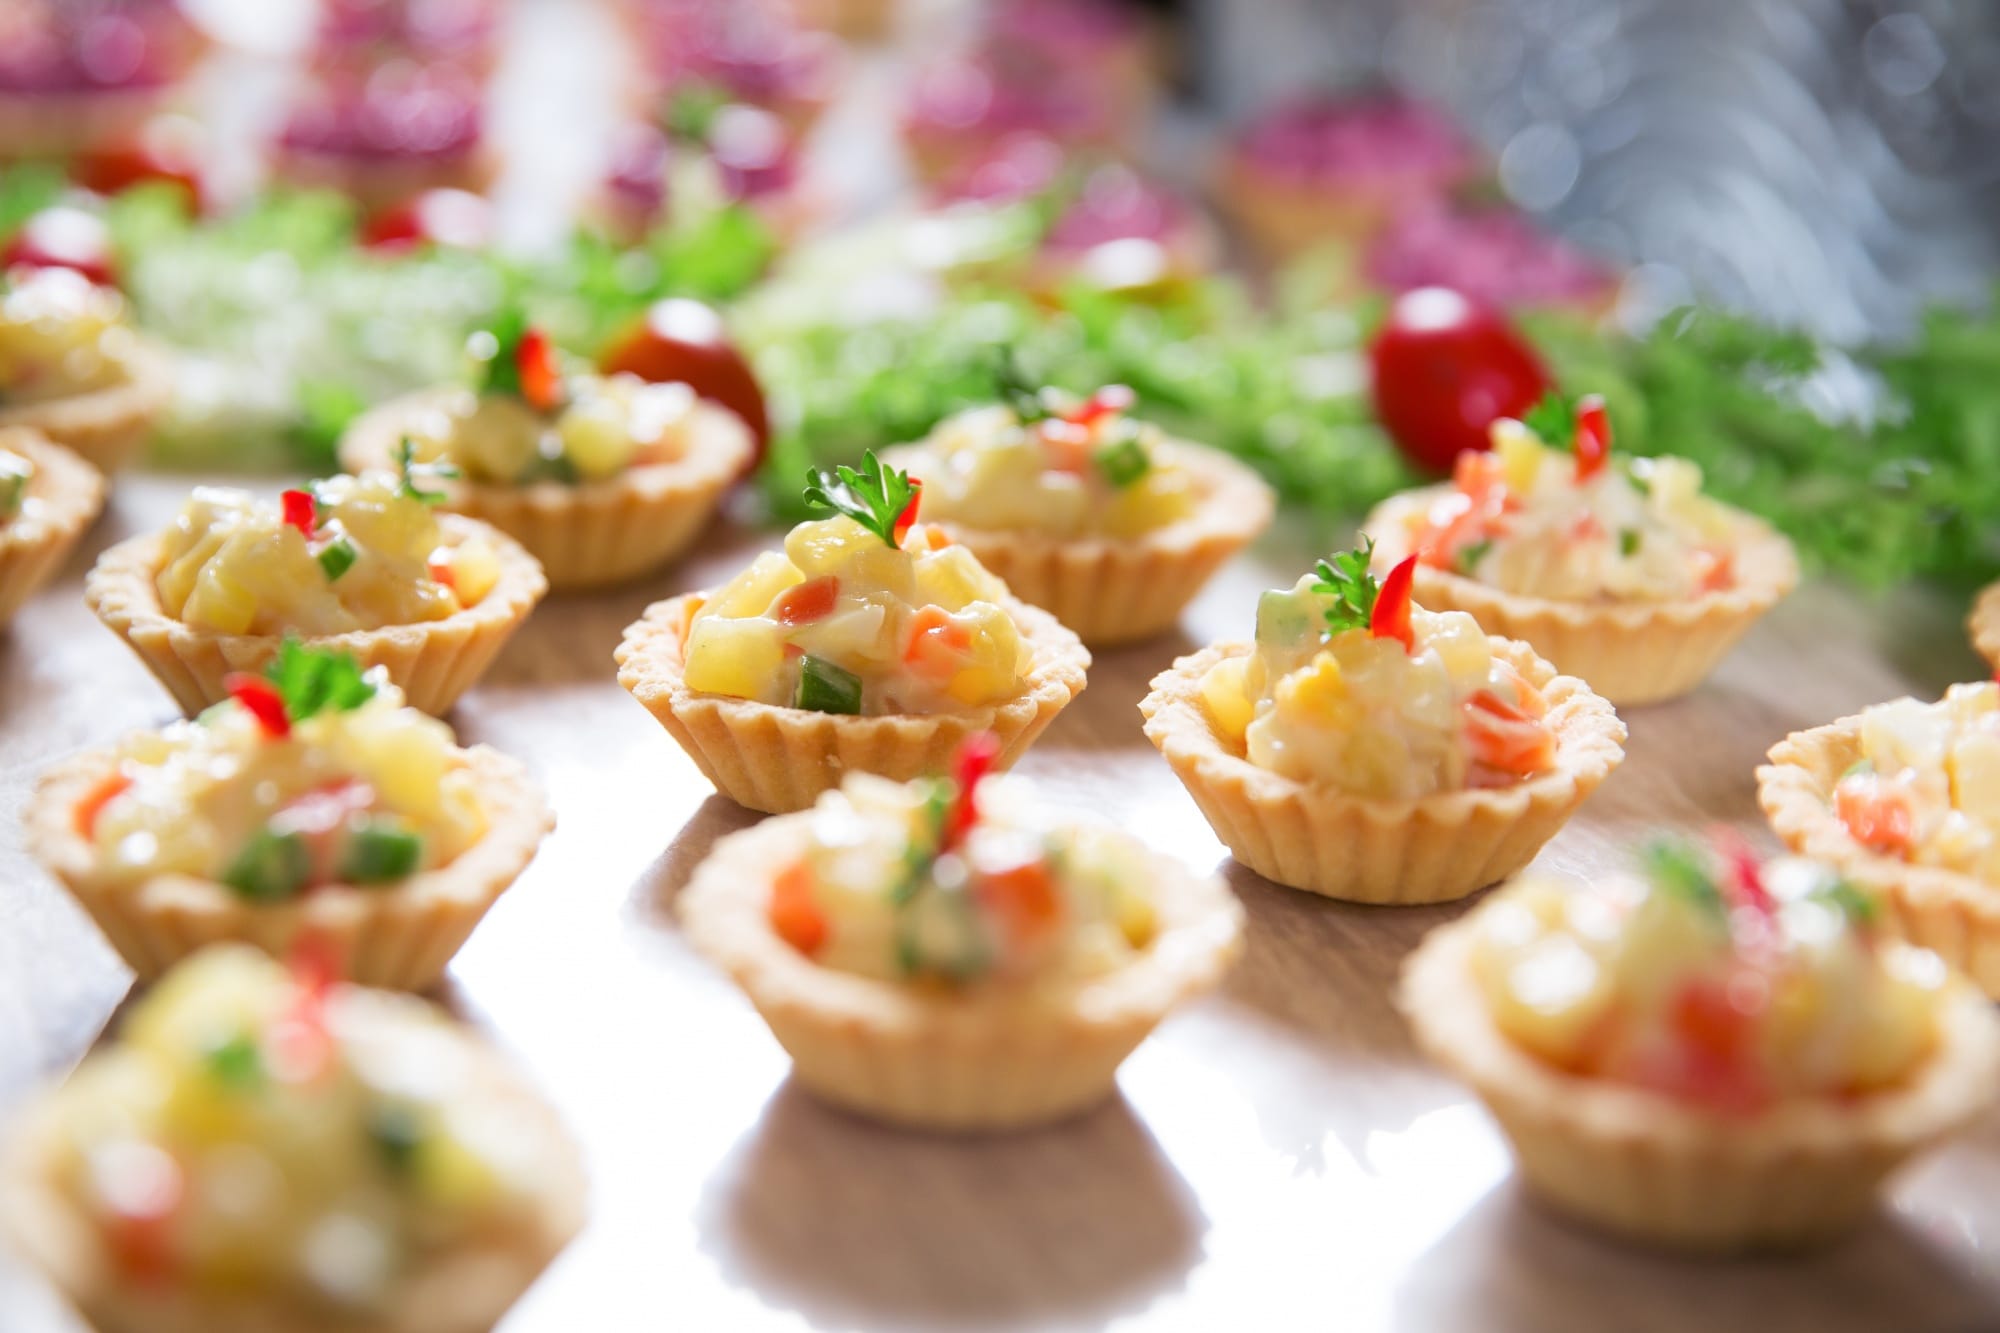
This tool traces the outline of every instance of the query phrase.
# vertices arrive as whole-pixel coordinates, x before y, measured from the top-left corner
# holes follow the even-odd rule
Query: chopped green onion
[[[297,833],[274,833],[267,827],[257,833],[223,874],[223,882],[240,896],[258,902],[282,902],[295,896],[305,885],[311,873],[311,856],[303,837]]]
[[[1137,439],[1129,437],[1096,452],[1094,461],[1100,472],[1112,486],[1122,489],[1139,481],[1151,470],[1152,463],[1144,447]]]
[[[1454,567],[1460,574],[1470,574],[1492,549],[1493,543],[1491,539],[1482,539],[1462,547],[1453,558]]]
[[[207,1069],[217,1082],[236,1090],[245,1090],[261,1084],[265,1071],[260,1047],[254,1036],[247,1032],[241,1032],[210,1049],[205,1057]]]
[[[353,565],[358,557],[356,549],[345,537],[337,537],[318,552],[317,559],[330,582],[338,581]]]
[[[19,511],[25,501],[30,475],[22,466],[17,466],[4,455],[0,455],[0,517],[11,517]]]
[[[382,1102],[370,1110],[366,1123],[368,1136],[390,1173],[399,1176],[407,1175],[413,1167],[416,1154],[425,1137],[424,1127],[415,1108],[393,1102]]]
[[[358,822],[351,835],[340,872],[341,879],[349,884],[370,885],[399,881],[414,873],[421,861],[424,843],[422,836],[400,825],[400,821],[369,819]]]
[[[1642,535],[1638,529],[1632,528],[1625,528],[1619,532],[1619,548],[1621,556],[1629,558],[1637,554],[1641,545]]]
[[[792,705],[799,709],[832,714],[855,715],[860,714],[862,702],[862,684],[859,676],[823,658],[807,655],[800,658],[800,674]]]

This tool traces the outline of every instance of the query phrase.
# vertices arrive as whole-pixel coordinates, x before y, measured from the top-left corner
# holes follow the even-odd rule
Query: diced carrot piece
[[[905,665],[926,674],[944,676],[955,672],[972,647],[970,632],[941,607],[928,605],[918,609],[912,618],[903,653]]]
[[[1857,777],[1841,782],[1836,789],[1836,814],[1858,843],[1875,850],[1900,852],[1910,849],[1913,836],[1913,821],[1910,807],[1899,794],[1883,788],[1875,778]]]
[[[1466,704],[1466,741],[1473,759],[1489,768],[1517,777],[1524,777],[1548,769],[1554,758],[1554,737],[1548,727],[1526,710],[1488,690],[1480,690]]]
[[[1000,917],[1010,938],[1018,942],[1029,942],[1056,927],[1062,913],[1062,902],[1047,863],[1040,859],[983,875],[975,889],[981,901]]]
[[[95,824],[104,806],[133,785],[133,778],[120,770],[102,777],[78,802],[73,812],[74,826],[77,833],[86,839],[94,838]]]
[[[1736,583],[1734,552],[1727,548],[1704,548],[1694,554],[1698,590],[1705,592],[1721,591],[1733,587]]]
[[[942,550],[953,544],[952,539],[943,529],[935,525],[926,527],[925,534],[925,540],[930,550]]]
[[[839,579],[833,576],[821,576],[793,586],[781,593],[772,605],[772,616],[781,624],[794,627],[812,623],[830,614],[836,604],[839,592]]]
[[[827,920],[817,901],[810,868],[802,859],[787,867],[774,879],[768,910],[768,919],[775,934],[807,957],[815,956],[825,944],[829,931]]]

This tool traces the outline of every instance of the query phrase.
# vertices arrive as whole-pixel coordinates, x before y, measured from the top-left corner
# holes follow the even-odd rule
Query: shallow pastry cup
[[[1851,836],[1833,808],[1833,792],[1843,773],[1862,756],[1859,714],[1791,735],[1769,751],[1769,763],[1756,769],[1759,802],[1776,836],[1795,852],[1832,864],[1881,904],[1886,925],[1899,936],[1931,950],[1968,977],[1990,997],[2000,998],[2000,888],[1967,873],[1939,866],[1917,864],[1867,848]]]
[[[112,356],[123,372],[121,380],[106,387],[63,397],[0,408],[0,429],[17,426],[34,429],[83,458],[100,472],[109,475],[133,460],[151,437],[156,423],[172,396],[171,362],[165,352],[136,338]]]
[[[977,528],[949,519],[925,519],[962,544],[1019,599],[1050,612],[1091,647],[1115,646],[1156,636],[1175,626],[1184,610],[1220,566],[1268,527],[1275,506],[1272,491],[1253,470],[1214,449],[1172,442],[1159,446],[1159,454],[1189,472],[1200,494],[1193,515],[1130,540],[1104,537],[1063,538],[1038,533]],[[928,455],[919,447],[907,446],[886,451],[884,464],[920,470]]]
[[[1726,1252],[1807,1246],[1850,1228],[1872,1208],[1882,1180],[1905,1160],[1970,1122],[1991,1105],[2000,1071],[2000,1022],[1970,988],[1958,987],[1944,1002],[1939,1046],[1904,1084],[1862,1097],[1791,1099],[1755,1116],[1717,1114],[1644,1089],[1562,1072],[1519,1048],[1494,1025],[1470,966],[1478,911],[1432,932],[1405,965],[1399,1001],[1425,1054],[1474,1088],[1509,1139],[1525,1182],[1537,1196],[1567,1215],[1634,1240],[1691,1251]]]
[[[1192,875],[1172,859],[1148,852],[1161,933],[1145,951],[1111,973],[1091,979],[1046,979],[1021,987],[993,986],[958,992],[875,979],[819,966],[774,935],[767,921],[768,888],[778,873],[807,849],[810,814],[795,814],[725,837],[697,870],[677,909],[693,942],[737,980],[792,1059],[800,1085],[835,1105],[902,1125],[938,1130],[1004,1130],[1048,1122],[1085,1110],[1112,1095],[1117,1067],[1175,1005],[1214,986],[1241,950],[1241,908],[1219,879]]]
[[[1303,783],[1257,766],[1214,731],[1199,693],[1202,678],[1218,661],[1250,654],[1249,643],[1222,643],[1181,659],[1153,680],[1151,693],[1140,703],[1146,735],[1158,747],[1235,859],[1269,880],[1332,898],[1370,904],[1423,904],[1456,900],[1507,877],[1527,864],[1622,759],[1626,730],[1609,703],[1574,677],[1562,676],[1524,644],[1496,640],[1493,651],[1543,693],[1556,740],[1555,768],[1507,787],[1444,792],[1410,800],[1370,800],[1328,786]]]
[[[703,404],[687,454],[676,461],[632,467],[610,479],[573,485],[545,482],[522,486],[440,480],[446,509],[490,524],[518,540],[541,564],[550,586],[560,591],[620,583],[661,568],[683,555],[705,528],[724,495],[749,463],[752,447],[748,431],[732,413]],[[394,468],[394,449],[418,417],[437,409],[448,393],[434,391],[410,395],[373,408],[350,427],[339,447],[340,464],[349,472]]]
[[[1511,593],[1452,572],[1419,565],[1413,586],[1416,602],[1430,609],[1467,611],[1491,634],[1525,640],[1565,672],[1584,678],[1596,692],[1624,707],[1676,699],[1699,686],[1755,622],[1797,586],[1799,570],[1792,544],[1757,518],[1734,511],[1737,587],[1660,602],[1568,602]],[[1364,530],[1377,540],[1377,564],[1391,564],[1408,554],[1406,516],[1426,509],[1445,488],[1426,488],[1390,498],[1369,515]]]
[[[46,1275],[93,1328],[110,1333],[487,1333],[581,1229],[585,1221],[588,1187],[580,1152],[556,1114],[499,1055],[467,1041],[483,1103],[508,1108],[510,1124],[534,1144],[549,1173],[534,1215],[436,1254],[403,1275],[378,1313],[345,1315],[257,1289],[211,1296],[123,1281],[92,1220],[79,1211],[52,1172],[60,1131],[47,1101],[31,1107],[15,1128],[0,1159],[0,1228],[18,1252]],[[371,1003],[409,1003],[404,996],[369,995]]]
[[[342,961],[344,976],[362,985],[397,990],[424,991],[437,983],[452,958],[502,893],[518,878],[555,822],[547,802],[519,762],[480,745],[467,753],[489,829],[450,863],[385,886],[324,885],[279,905],[250,903],[219,882],[179,874],[161,875],[138,884],[105,873],[93,845],[76,828],[74,813],[79,803],[116,769],[116,754],[102,749],[81,753],[50,771],[39,783],[22,819],[31,850],[88,912],[111,944],[142,981],[152,981],[185,956],[222,941],[250,942],[283,961],[303,936],[323,940]]]
[[[1074,635],[1045,612],[1005,596],[999,604],[1014,618],[1033,654],[1020,695],[998,705],[927,715],[842,716],[693,691],[685,683],[683,655],[693,593],[655,603],[627,631],[615,655],[621,684],[661,723],[720,792],[747,808],[774,814],[804,809],[855,770],[902,781],[946,771],[964,739],[991,730],[1002,744],[998,767],[1010,767],[1083,687],[1091,656]]]
[[[34,473],[27,490],[28,497],[39,502],[36,508],[0,525],[0,625],[4,625],[62,564],[82,534],[100,512],[104,496],[104,480],[98,472],[76,456],[30,429],[0,427],[0,448],[23,455],[33,464]]]
[[[547,590],[540,566],[519,544],[484,523],[446,513],[438,517],[446,544],[455,545],[477,534],[489,543],[501,567],[498,582],[481,602],[438,621],[390,626],[306,639],[311,646],[350,653],[365,667],[382,666],[417,709],[441,717],[486,668]],[[228,696],[226,680],[231,673],[260,670],[275,656],[283,641],[278,635],[232,635],[190,626],[163,611],[156,582],[164,559],[163,535],[151,532],[127,540],[105,551],[85,581],[85,600],[105,624],[126,642],[190,715]]]

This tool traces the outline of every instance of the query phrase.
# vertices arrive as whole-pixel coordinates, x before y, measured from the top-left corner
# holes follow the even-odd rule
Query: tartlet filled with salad
[[[1146,730],[1237,860],[1270,880],[1331,897],[1368,903],[1422,903],[1455,900],[1513,873],[1528,862],[1623,758],[1624,727],[1609,704],[1581,681],[1561,674],[1524,644],[1489,635],[1465,612],[1430,612],[1412,601],[1413,557],[1377,583],[1367,545],[1323,561],[1292,588],[1267,591],[1258,602],[1254,641],[1222,643],[1175,661],[1140,704]]]
[[[476,386],[425,391],[383,404],[356,420],[340,443],[341,464],[356,474],[413,465],[430,468],[444,508],[491,524],[518,540],[541,564],[552,587],[559,589],[607,585],[651,572],[678,558],[701,533],[727,489],[743,472],[753,456],[750,432],[734,414],[698,397],[686,383],[650,384],[635,376],[570,373],[544,332],[512,316],[473,336],[473,351],[480,370]]]
[[[923,485],[926,520],[966,547],[1021,600],[1049,611],[1093,647],[1152,637],[1170,628],[1218,567],[1266,528],[1273,512],[1272,492],[1252,470],[1216,450],[1167,438],[1159,428],[1130,414],[1135,399],[1130,390],[1113,384],[1081,400],[1050,390],[1016,392],[1009,401],[961,412],[939,424],[924,441],[885,454]]]
[[[105,483],[95,469],[34,430],[0,427],[0,626],[4,626],[28,599],[57,571],[84,531],[101,510]]]
[[[61,267],[16,268],[0,277],[0,428],[19,426],[39,431],[108,475],[130,461],[148,440],[173,391],[165,354],[149,344],[130,326],[124,299],[114,287],[96,284],[77,271]]]
[[[735,977],[793,1059],[796,1079],[834,1104],[897,1123],[933,1129],[1005,1129],[1045,1122],[1086,1109],[1112,1094],[1117,1066],[1176,1004],[1215,985],[1240,950],[1241,910],[1229,890],[1109,827],[1069,821],[1037,802],[1020,778],[983,779],[1000,749],[991,735],[969,739],[947,776],[902,783],[856,773],[812,807],[720,840],[679,901],[679,912],[694,943]]]
[[[110,943],[141,978],[156,978],[183,956],[212,942],[248,941],[281,958],[307,936],[333,951],[343,974],[368,985],[417,990],[433,985],[489,908],[527,865],[554,818],[521,764],[483,746],[461,749],[448,725],[409,707],[379,669],[364,673],[351,657],[286,641],[266,673],[231,677],[231,697],[189,720],[79,754],[42,778],[23,818],[31,849],[91,914]]]
[[[31,1101],[0,1158],[0,1220],[11,1241],[103,1333],[486,1333],[583,1226],[587,1191],[580,1152],[545,1100],[497,1053],[424,1000],[335,982],[309,953],[287,967],[243,946],[218,946],[177,968],[65,1082]]]
[[[354,655],[364,666],[382,666],[414,707],[439,716],[481,675],[548,588],[540,566],[517,542],[486,523],[433,508],[444,498],[434,469],[405,455],[399,470],[329,478],[266,500],[235,488],[198,487],[168,529],[128,539],[104,552],[86,580],[85,598],[105,625],[121,636],[190,715],[228,697],[232,673],[261,670],[274,659],[286,634]]]
[[[938,527],[918,522],[920,489],[909,476],[870,455],[859,470],[844,465],[810,483],[806,499],[829,517],[802,523],[734,578],[717,588],[657,602],[627,632],[616,653],[620,682],[674,737],[721,792],[746,807],[775,813],[803,809],[854,770],[901,780],[941,772],[964,738],[986,730],[998,735],[1003,765],[1012,763],[1084,686],[1090,656],[1075,635],[1047,613],[1019,601],[969,550]]]
[[[1588,395],[1572,404],[1552,395],[1521,421],[1504,418],[1491,427],[1492,450],[1459,454],[1452,482],[1396,495],[1377,507],[1365,523],[1384,565],[1417,554],[1417,594],[1427,605],[1470,612],[1489,631],[1521,640],[1619,705],[1660,702],[1698,687],[1753,623],[1794,588],[1800,571],[1791,544],[1762,521],[1703,494],[1700,467],[1680,457],[1627,457],[1613,452],[1610,420],[1602,399]]]
[[[1935,952],[1968,975],[1990,996],[2000,997],[2000,686],[1991,681],[1953,685],[1934,703],[1905,698],[1873,706],[1854,716],[1793,734],[1770,750],[1769,763],[1757,770],[1758,797],[1774,831],[1791,849],[1827,861],[1876,899],[1889,930]]]
[[[1667,843],[1649,848],[1636,871],[1573,886],[1526,876],[1427,938],[1405,966],[1400,1000],[1421,1048],[1477,1091],[1511,1142],[1526,1185],[1560,1211],[1634,1239],[1685,1249],[1728,1251],[1806,1245],[1852,1227],[1872,1207],[1882,1180],[1908,1158],[1963,1127],[1991,1106],[2000,1069],[2000,1024],[1977,992],[1935,955],[1888,937],[1869,894],[1825,863],[1790,857],[1761,864],[1747,848],[1701,849]]]

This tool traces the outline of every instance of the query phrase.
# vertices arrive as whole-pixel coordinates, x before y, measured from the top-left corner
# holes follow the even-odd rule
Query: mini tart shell
[[[1990,1106],[2000,1074],[2000,1022],[1970,987],[1958,986],[1943,1001],[1939,1045],[1903,1085],[1854,1099],[1794,1098],[1753,1117],[1714,1113],[1647,1090],[1561,1071],[1516,1046],[1494,1025],[1470,965],[1480,912],[1433,931],[1405,964],[1399,1000],[1423,1052],[1474,1088],[1509,1139],[1526,1184],[1552,1206],[1587,1223],[1648,1243],[1708,1253],[1798,1247],[1825,1239],[1857,1223],[1873,1205],[1881,1181],[1903,1161],[1968,1123]]]
[[[165,351],[136,339],[113,356],[125,376],[109,386],[68,396],[0,408],[0,428],[19,426],[37,430],[54,442],[64,446],[107,475],[130,463],[151,437],[155,423],[172,397],[171,361]]]
[[[1085,685],[1090,656],[1076,636],[1045,612],[1005,596],[998,603],[1015,621],[1034,655],[1020,695],[997,705],[935,714],[833,715],[693,691],[685,684],[683,656],[692,593],[651,605],[641,619],[628,627],[615,655],[619,682],[662,724],[721,793],[749,809],[777,814],[804,809],[854,770],[902,781],[946,771],[962,741],[980,731],[994,731],[1003,746],[997,766],[1010,767]]]
[[[445,541],[453,545],[478,535],[491,545],[501,570],[497,583],[481,602],[437,621],[377,628],[306,639],[311,646],[351,653],[364,667],[383,666],[414,708],[439,716],[479,677],[546,591],[546,581],[537,562],[516,542],[481,522],[445,513],[438,518]],[[162,534],[137,535],[105,551],[85,581],[85,599],[100,619],[126,642],[190,715],[227,697],[226,678],[234,672],[259,670],[276,655],[283,638],[275,635],[231,635],[187,625],[163,611],[156,582],[165,554]]]
[[[0,625],[4,625],[62,564],[82,534],[101,510],[105,489],[103,477],[88,464],[33,430],[0,427],[0,448],[25,456],[35,469],[26,494],[38,503],[34,512],[24,512],[0,524]]]
[[[95,847],[77,830],[74,813],[80,801],[117,768],[116,752],[102,749],[85,752],[57,766],[41,779],[23,817],[29,848],[89,913],[113,947],[141,979],[150,982],[191,952],[224,941],[248,942],[283,960],[301,936],[313,935],[331,945],[350,981],[377,988],[416,991],[431,988],[487,912],[527,865],[555,821],[545,799],[519,762],[481,745],[466,752],[489,829],[452,862],[388,886],[326,885],[281,904],[250,903],[217,881],[170,873],[138,883],[102,872]]]
[[[1117,1067],[1175,1005],[1214,986],[1241,950],[1241,908],[1219,879],[1195,876],[1169,858],[1148,853],[1161,933],[1137,958],[1098,978],[950,990],[900,984],[819,966],[774,934],[767,920],[769,885],[807,849],[811,815],[795,814],[725,837],[696,871],[677,908],[693,944],[733,975],[793,1060],[795,1077],[814,1094],[844,1108],[902,1125],[939,1130],[1003,1130],[1047,1122],[1087,1109],[1112,1094]]]
[[[1443,792],[1411,800],[1370,800],[1328,786],[1303,783],[1258,766],[1215,733],[1200,695],[1201,678],[1220,660],[1250,655],[1251,645],[1239,642],[1216,645],[1179,660],[1152,681],[1152,691],[1140,704],[1147,736],[1163,754],[1235,859],[1274,882],[1337,899],[1372,904],[1423,904],[1456,900],[1507,877],[1528,863],[1622,759],[1626,729],[1608,702],[1574,677],[1562,676],[1524,644],[1494,639],[1492,649],[1544,695],[1556,741],[1556,767],[1507,787]]]
[[[1039,533],[977,528],[946,518],[925,519],[961,543],[1018,598],[1052,613],[1091,647],[1113,646],[1153,637],[1170,629],[1217,569],[1269,526],[1274,508],[1274,494],[1254,471],[1214,449],[1183,443],[1163,443],[1157,452],[1193,477],[1198,493],[1196,511],[1186,518],[1129,540],[1104,537],[1063,538]],[[912,469],[919,477],[928,454],[920,446],[905,446],[885,453],[884,462]]]
[[[558,590],[603,586],[629,580],[667,565],[685,553],[705,527],[726,492],[748,465],[752,449],[748,431],[731,413],[699,403],[686,455],[678,460],[629,468],[614,478],[575,485],[547,482],[518,486],[442,480],[446,509],[483,521],[514,537],[540,562],[551,587]],[[350,427],[339,447],[340,464],[350,472],[394,468],[394,448],[416,416],[439,407],[448,394],[430,391],[408,396],[373,408]]]
[[[1416,601],[1432,610],[1465,610],[1491,634],[1525,640],[1564,671],[1582,677],[1600,694],[1621,706],[1659,703],[1691,692],[1710,674],[1748,629],[1796,586],[1800,571],[1790,542],[1753,516],[1733,510],[1738,585],[1729,589],[1661,602],[1568,602],[1511,593],[1449,571],[1419,564],[1413,585]],[[1405,515],[1424,508],[1447,488],[1437,487],[1396,495],[1375,509],[1363,527],[1377,540],[1376,563],[1385,567],[1409,554]]]
[[[1881,905],[1887,927],[1898,936],[1933,951],[1972,980],[1987,996],[2000,998],[2000,887],[1946,867],[1914,863],[1869,849],[1853,839],[1833,808],[1833,794],[1842,774],[1862,756],[1859,714],[1794,734],[1770,749],[1769,763],[1756,769],[1759,802],[1776,836],[1795,852],[1833,865]]]
[[[537,1195],[535,1215],[448,1250],[431,1254],[403,1277],[378,1312],[345,1316],[265,1290],[210,1296],[170,1286],[150,1287],[123,1281],[93,1222],[76,1207],[52,1169],[62,1135],[51,1100],[34,1102],[14,1128],[0,1157],[0,1233],[49,1278],[93,1327],[104,1333],[480,1333],[487,1333],[582,1228],[586,1219],[588,1187],[580,1151],[552,1109],[504,1059],[484,1046],[465,1038],[485,1103],[507,1107],[511,1122],[538,1140],[549,1177]],[[405,997],[374,995],[369,1000],[411,1002]]]

